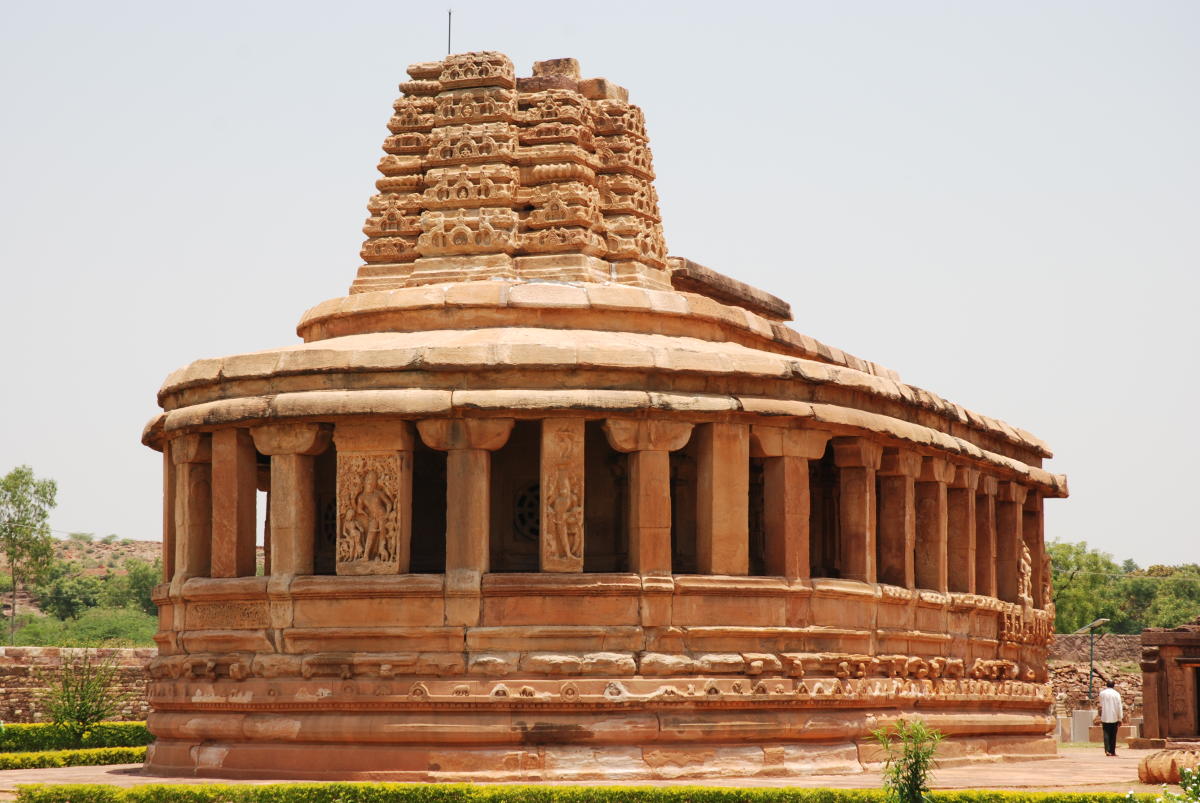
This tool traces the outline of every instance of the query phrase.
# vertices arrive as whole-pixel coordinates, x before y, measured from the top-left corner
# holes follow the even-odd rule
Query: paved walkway
[[[1137,770],[1139,759],[1151,751],[1121,750],[1116,758],[1106,758],[1098,744],[1095,748],[1061,748],[1059,757],[1034,761],[1005,762],[948,767],[935,771],[933,787],[937,789],[1020,789],[1029,791],[1118,792],[1156,792],[1160,789],[1138,783]],[[12,800],[18,783],[101,783],[126,787],[154,783],[213,783],[213,779],[152,777],[140,774],[141,764],[103,767],[78,767],[0,771],[0,800]],[[878,771],[850,775],[818,775],[783,778],[725,778],[694,781],[636,781],[623,783],[654,786],[697,785],[727,787],[793,787],[878,788],[881,780]]]

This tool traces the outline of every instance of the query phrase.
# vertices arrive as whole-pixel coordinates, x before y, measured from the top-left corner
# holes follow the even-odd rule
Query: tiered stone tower
[[[628,103],[626,90],[603,79],[581,80],[576,59],[537,62],[531,78],[515,78],[512,62],[500,53],[470,53],[408,67],[413,80],[402,84],[380,166],[379,194],[370,200],[362,267],[351,292],[395,288],[471,278],[544,279],[619,283],[658,289],[670,288],[652,164],[641,109]]]
[[[894,372],[793,331],[786,302],[688,260],[665,255],[642,116],[619,88],[601,79],[581,80],[574,60],[542,62],[523,80],[503,55],[477,52],[413,67],[391,122],[360,269],[349,294],[309,309],[298,326],[302,344],[196,362],[168,376],[143,442],[163,452],[165,582],[155,590],[161,621],[150,686],[151,772],[240,777],[451,779],[663,778],[851,772],[876,759],[870,729],[916,713],[949,734],[943,761],[1054,754],[1045,659],[1054,616],[1042,527],[1043,499],[1066,496],[1066,479],[1042,468],[1050,450],[1034,436],[903,383]],[[267,557],[259,577],[254,540],[262,521]]]

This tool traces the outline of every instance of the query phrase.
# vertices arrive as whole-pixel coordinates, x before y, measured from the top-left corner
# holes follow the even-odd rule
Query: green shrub
[[[75,647],[114,646],[133,647],[154,645],[153,636],[157,629],[157,619],[139,610],[124,608],[119,609],[99,607],[84,611],[77,619],[65,621],[49,616],[22,618],[23,622],[15,637],[15,644],[23,646],[70,646]]]
[[[129,788],[95,785],[19,785],[17,800],[23,803],[883,803],[886,794],[880,790],[802,789],[798,788],[748,789],[698,787],[660,787],[478,786],[439,784],[329,783],[325,784],[211,785],[147,785]],[[1043,794],[1038,793],[961,791],[930,794],[930,799],[936,803],[1116,803],[1130,799],[1123,795],[1099,793]],[[1131,799],[1150,803],[1155,795],[1138,795]]]
[[[886,726],[873,730],[871,734],[884,750],[886,758],[883,774],[884,787],[888,800],[897,803],[922,803],[927,800],[929,789],[929,780],[934,764],[934,755],[938,745],[944,737],[942,733],[928,727],[920,718],[912,721],[901,720],[893,730]]]
[[[0,753],[0,770],[17,769],[48,768],[135,763],[145,761],[147,747],[105,747],[89,749],[28,752]]]
[[[27,724],[21,723],[0,726],[0,753],[71,749],[72,736],[50,723]],[[154,738],[143,722],[103,722],[95,724],[82,738],[82,748],[138,747],[150,744]]]

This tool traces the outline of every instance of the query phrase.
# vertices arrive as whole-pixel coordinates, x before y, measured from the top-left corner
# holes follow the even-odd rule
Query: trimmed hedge
[[[103,722],[96,725],[84,737],[82,745],[75,745],[70,735],[52,723],[24,723],[0,725],[0,753],[25,752],[85,748],[138,747],[150,744],[155,739],[143,722]]]
[[[52,751],[18,752],[0,753],[0,770],[17,769],[52,768],[74,766],[125,764],[145,762],[147,747],[106,747],[100,748]]]
[[[483,786],[432,784],[327,783],[323,784],[226,785],[147,785],[129,788],[99,785],[20,785],[17,800],[21,803],[885,803],[883,790],[795,789],[749,789],[694,787],[655,787]],[[1116,803],[1130,799],[1124,795],[1112,793],[1039,793],[984,791],[933,792],[929,798],[936,803]],[[1134,795],[1136,801],[1154,801],[1155,794]]]

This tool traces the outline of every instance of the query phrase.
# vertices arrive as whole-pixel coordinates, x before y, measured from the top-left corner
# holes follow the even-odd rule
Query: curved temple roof
[[[612,391],[681,391],[725,409],[741,410],[791,404],[855,408],[889,422],[879,431],[961,453],[986,453],[1020,467],[1053,495],[1066,495],[1066,478],[1040,470],[1051,450],[1037,437],[901,381],[895,372],[821,343],[788,327],[791,311],[787,302],[688,259],[667,256],[643,114],[624,89],[602,78],[583,79],[574,58],[537,62],[530,77],[516,77],[512,62],[501,53],[483,51],[412,65],[388,126],[375,194],[369,200],[361,265],[347,295],[307,310],[298,327],[303,345],[221,359],[198,361],[168,377],[159,394],[166,413],[150,424],[145,439],[154,443],[162,429],[199,425],[208,415],[236,421],[276,393],[287,393],[288,375],[356,375],[376,390],[461,389],[460,371],[519,374],[522,388],[563,387],[562,372],[602,374]],[[783,384],[753,394],[747,385],[766,378]],[[253,383],[270,378],[276,386],[267,392]],[[664,372],[676,378],[664,384],[649,378]],[[566,341],[545,330],[572,330]],[[293,390],[314,390],[297,381]]]

